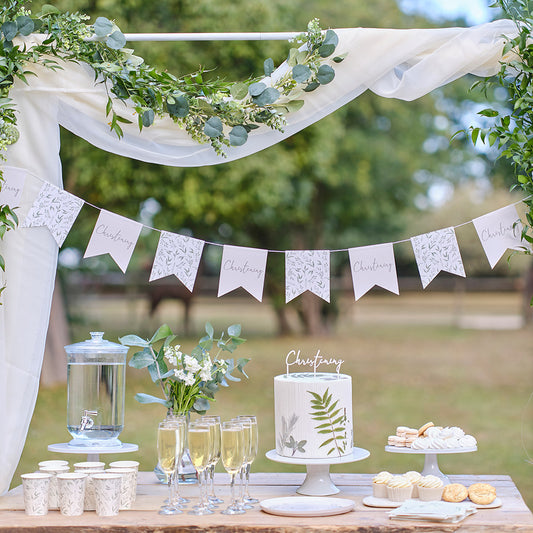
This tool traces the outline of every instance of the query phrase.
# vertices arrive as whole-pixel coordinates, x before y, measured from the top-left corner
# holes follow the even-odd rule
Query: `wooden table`
[[[71,532],[148,533],[215,531],[221,533],[261,532],[266,533],[343,533],[352,532],[369,533],[386,532],[390,533],[413,532],[499,533],[506,532],[533,533],[533,515],[527,507],[510,476],[450,476],[452,481],[468,484],[479,481],[489,482],[496,487],[498,496],[502,501],[502,507],[494,509],[483,509],[458,524],[445,524],[389,520],[386,509],[371,508],[363,505],[362,500],[372,492],[370,474],[332,474],[333,482],[342,490],[337,496],[355,500],[355,511],[331,517],[297,518],[276,516],[265,513],[256,508],[238,516],[226,516],[219,513],[207,516],[193,516],[185,513],[177,516],[159,516],[156,511],[166,496],[166,487],[157,483],[153,473],[139,473],[138,495],[135,509],[120,512],[118,516],[106,518],[96,516],[95,512],[86,512],[80,517],[64,517],[56,510],[43,517],[28,517],[23,511],[21,486],[17,487],[0,499],[0,532],[63,533]],[[303,482],[304,474],[281,473],[251,474],[251,493],[259,499],[295,495],[295,489]],[[228,474],[216,474],[217,493],[228,502]],[[198,492],[197,484],[182,487],[182,495],[196,499]]]

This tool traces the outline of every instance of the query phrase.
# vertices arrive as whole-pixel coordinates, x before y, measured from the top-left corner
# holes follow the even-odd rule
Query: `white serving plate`
[[[307,517],[329,516],[333,515],[342,514],[351,511],[354,507],[354,501],[345,498],[327,497],[292,496],[288,497],[273,498],[261,501],[259,505],[263,511],[272,514],[282,516]]]
[[[403,502],[397,502],[390,500],[386,498],[379,498],[372,496],[366,496],[362,501],[363,504],[370,507],[385,508],[395,508],[401,506]],[[476,504],[472,502],[467,498],[464,502],[470,503],[479,509],[489,509],[501,507],[502,505],[501,499],[497,497],[491,504],[485,505]],[[414,498],[415,502],[419,499]]]

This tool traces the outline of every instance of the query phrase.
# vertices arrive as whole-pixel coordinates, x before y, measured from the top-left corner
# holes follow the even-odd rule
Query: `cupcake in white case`
[[[433,475],[428,475],[421,478],[418,483],[418,492],[420,500],[425,501],[431,501],[440,500],[442,496],[443,488],[443,481],[439,478]]]
[[[387,487],[387,483],[393,476],[392,474],[386,471],[382,471],[376,475],[373,479],[372,485],[373,489],[373,496],[377,498],[388,498]]]
[[[409,471],[404,474],[404,475],[413,485],[413,489],[411,497],[413,498],[417,498],[418,496],[418,483],[422,476],[419,472],[413,471]]]
[[[392,477],[387,484],[387,492],[388,498],[392,501],[398,502],[402,502],[408,499],[412,496],[413,485],[411,481],[402,475]]]

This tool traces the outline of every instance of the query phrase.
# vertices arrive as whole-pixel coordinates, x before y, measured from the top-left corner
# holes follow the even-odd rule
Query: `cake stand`
[[[331,479],[329,470],[329,466],[335,464],[341,464],[359,461],[365,459],[370,455],[370,451],[360,448],[354,447],[351,454],[345,456],[334,458],[315,459],[288,457],[278,455],[275,449],[266,453],[266,457],[273,461],[286,464],[305,465],[307,470],[306,477],[303,484],[295,491],[300,494],[310,496],[327,496],[339,493],[340,491],[334,484]]]
[[[118,446],[73,446],[68,443],[59,443],[57,444],[52,444],[48,445],[48,451],[67,454],[87,454],[87,461],[99,461],[99,454],[118,454],[138,451],[138,444],[122,443]]]
[[[470,447],[443,449],[414,449],[407,447],[389,446],[385,446],[385,451],[393,453],[408,454],[424,454],[425,458],[424,467],[421,473],[423,476],[431,474],[443,480],[444,484],[449,484],[450,480],[445,474],[440,471],[438,464],[438,455],[447,454],[453,454],[474,452],[477,451],[477,446]]]

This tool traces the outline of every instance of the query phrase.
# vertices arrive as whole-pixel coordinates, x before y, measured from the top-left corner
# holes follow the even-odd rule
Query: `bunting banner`
[[[125,274],[143,225],[142,224],[116,214],[103,210],[101,210],[86,250],[84,256],[86,258],[102,255],[108,253],[113,259]]]
[[[194,238],[164,231],[162,230],[149,280],[150,282],[170,275],[175,275],[185,286],[192,293],[194,287],[205,242]]]
[[[518,214],[514,205],[510,205],[477,218],[472,221],[492,269],[496,265],[507,249],[522,250],[525,248],[532,250],[527,241],[521,239],[522,227]]]
[[[445,271],[459,276],[466,277],[461,256],[456,237],[454,228],[451,227],[410,238],[414,252],[424,290],[430,282],[437,276],[440,271]]]
[[[292,300],[307,290],[308,290],[328,302],[330,302],[330,250],[307,250],[305,251],[285,251],[285,258],[286,282],[286,304]]]
[[[261,303],[262,300],[268,252],[265,250],[227,245],[224,244],[221,265],[218,292],[219,297],[237,288],[242,287],[256,299]]]
[[[352,248],[348,250],[352,277],[355,300],[357,301],[376,285],[381,287],[395,294],[399,294],[398,280],[397,276],[393,246],[391,242],[383,244]]]
[[[285,295],[287,304],[307,290],[330,303],[330,254],[336,252],[348,252],[355,300],[357,301],[376,285],[399,295],[398,279],[393,246],[410,240],[424,289],[442,270],[466,278],[454,227],[450,227],[400,241],[338,250],[269,250],[218,244],[145,226],[161,233],[149,280],[150,282],[174,274],[191,293],[196,281],[205,244],[223,247],[218,289],[218,297],[242,287],[261,303],[263,296],[268,253],[285,253]],[[32,177],[43,183],[21,227],[47,226],[60,248],[71,229],[85,201],[20,168],[3,167],[5,181],[0,192],[0,205],[6,204],[16,208],[20,203],[27,178]],[[126,272],[142,228],[143,224],[89,204],[100,212],[83,258],[98,256],[109,253],[122,271]],[[530,244],[521,239],[523,228],[515,206],[521,202],[515,203],[472,220],[492,269],[507,249],[531,250]]]
[[[49,183],[44,183],[24,221],[21,227],[36,227],[45,226],[49,229],[59,247],[61,247],[80,211],[84,203],[81,199]]]
[[[20,206],[26,175],[26,170],[12,167],[6,167],[3,172],[4,181],[1,186],[0,195],[0,205],[7,205],[12,209]]]

